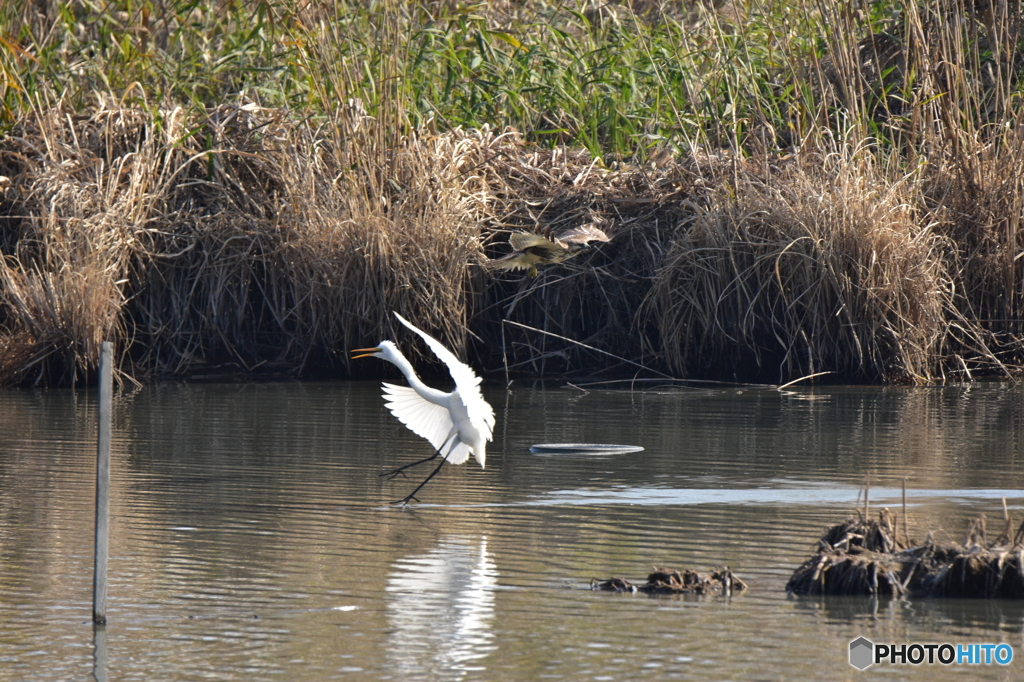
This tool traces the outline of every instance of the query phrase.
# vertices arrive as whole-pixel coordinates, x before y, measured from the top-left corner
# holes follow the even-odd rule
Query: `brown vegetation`
[[[909,538],[899,541],[895,519],[888,510],[881,510],[878,519],[852,518],[829,529],[819,542],[817,553],[796,570],[787,585],[787,590],[796,594],[815,595],[875,595],[925,597],[1024,598],[1024,523],[1014,533],[1011,517],[1006,515],[1006,528],[1000,536],[990,543],[986,538],[984,516],[971,523],[963,546],[942,546],[932,540],[931,535],[920,545],[912,546]]]
[[[655,567],[648,577],[647,582],[641,585],[635,585],[624,579],[615,577],[603,581],[592,579],[590,586],[592,590],[620,592],[642,592],[652,595],[672,595],[689,594],[702,595],[720,593],[727,596],[747,589],[747,585],[726,567],[707,576],[703,576],[695,570],[689,569],[678,570]]]
[[[481,252],[476,236],[483,195],[477,176],[463,172],[484,158],[489,140],[485,135],[428,136],[406,140],[392,155],[386,173],[362,175],[359,183],[337,170],[344,156],[306,128],[254,107],[218,107],[196,132],[174,123],[159,131],[138,110],[113,108],[78,121],[55,111],[5,142],[3,174],[11,179],[4,192],[3,337],[7,349],[4,380],[71,384],[94,370],[101,339],[115,340],[123,358],[122,370],[140,378],[265,370],[293,374],[339,374],[346,359],[333,353],[383,335],[387,310],[401,310],[457,347],[465,345],[470,268]]]
[[[355,111],[344,147],[273,109],[221,106],[197,123],[165,111],[161,129],[137,109],[110,106],[86,118],[48,111],[3,140],[0,171],[4,176],[0,315],[4,382],[70,383],[90,377],[102,338],[116,341],[124,372],[139,379],[210,374],[347,376],[344,349],[391,335],[387,312],[396,309],[456,348],[470,348],[474,362],[487,372],[634,374],[637,364],[682,376],[777,382],[824,371],[846,380],[926,382],[973,372],[1010,371],[1022,358],[1016,323],[1001,325],[977,311],[1018,320],[1021,298],[993,294],[997,279],[1017,290],[1014,235],[992,227],[999,209],[978,200],[979,224],[932,201],[938,175],[923,171],[891,183],[867,150],[840,145],[831,153],[745,161],[726,154],[666,159],[659,165],[609,167],[582,150],[535,148],[512,132],[422,132],[404,138],[385,155],[362,157],[374,131]],[[597,219],[604,221],[613,240],[570,262],[546,268],[537,279],[510,274],[494,278],[479,264],[506,251],[508,230],[570,227]],[[614,361],[559,336],[613,353]],[[997,184],[978,197],[1001,195],[1007,188]]]
[[[54,2],[11,4],[0,16],[0,383],[73,384],[93,377],[102,338],[116,342],[122,375],[142,380],[203,375],[350,377],[344,349],[393,335],[389,312],[395,309],[494,376],[671,374],[676,377],[781,383],[823,373],[832,381],[923,383],[1018,374],[1024,363],[1024,243],[1024,147],[1020,134],[1021,20],[1019,5],[940,0],[897,1],[881,19],[846,3],[747,3],[615,3],[574,13],[546,3],[492,3],[470,16],[449,3],[387,4],[383,15],[353,4],[344,12],[258,3],[250,15],[241,6],[167,5],[157,16],[129,4],[94,21],[84,4],[64,14]],[[533,278],[487,272],[480,264],[505,252],[510,229],[568,229],[594,220],[606,225],[611,241]],[[273,107],[259,103],[253,73],[281,76]],[[450,126],[443,111],[503,125]],[[587,66],[594,87],[583,87],[565,65]]]

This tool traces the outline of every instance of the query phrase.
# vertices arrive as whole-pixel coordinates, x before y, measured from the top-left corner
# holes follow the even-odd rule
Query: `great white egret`
[[[380,342],[377,347],[351,350],[354,359],[365,357],[379,357],[397,366],[409,383],[408,387],[383,382],[383,395],[392,414],[416,434],[428,440],[436,450],[434,455],[385,473],[392,478],[409,468],[441,457],[441,461],[431,474],[409,495],[398,502],[408,503],[424,485],[437,474],[445,462],[456,465],[466,462],[471,453],[483,469],[486,461],[486,443],[492,439],[495,417],[493,409],[483,397],[479,387],[481,380],[468,365],[462,362],[439,342],[394,312],[395,317],[404,325],[421,337],[440,360],[446,364],[455,383],[455,389],[449,393],[427,386],[418,376],[410,363],[392,341],[386,340]]]
[[[550,227],[542,234],[527,232],[513,232],[508,239],[514,252],[499,258],[488,261],[488,267],[499,270],[509,270],[528,269],[531,277],[537,276],[537,265],[559,263],[577,255],[589,247],[589,241],[607,241],[611,239],[591,222],[563,233],[556,237],[552,236]]]

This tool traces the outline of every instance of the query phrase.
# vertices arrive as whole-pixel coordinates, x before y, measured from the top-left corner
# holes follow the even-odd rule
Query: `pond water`
[[[853,511],[867,474],[873,508],[886,506],[902,515],[901,480],[906,479],[910,535],[962,542],[967,521],[983,512],[1001,530],[1003,497],[1016,520],[1024,519],[1024,391],[998,383],[928,388],[829,387],[816,389],[708,388],[601,390],[484,387],[499,419],[484,471],[476,463],[444,468],[409,507],[393,506],[430,471],[422,466],[407,479],[385,480],[379,473],[430,454],[428,446],[385,411],[378,383],[163,385],[118,393],[114,419],[107,626],[94,633],[91,610],[96,405],[93,392],[64,390],[0,391],[0,678],[16,680],[332,680],[531,680],[1024,679],[1024,605],[1017,602],[792,597],[783,588],[825,528]],[[861,673],[848,664],[848,642],[860,636],[887,643],[1009,643],[1015,655],[1011,665],[875,666]],[[591,578],[622,577],[640,584],[653,565],[709,572],[727,564],[750,588],[730,597],[657,597],[589,591]],[[533,444],[591,442],[643,446],[642,452],[600,455],[530,453]]]

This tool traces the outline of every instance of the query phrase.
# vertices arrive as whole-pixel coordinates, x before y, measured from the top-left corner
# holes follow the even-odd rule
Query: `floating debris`
[[[884,508],[877,519],[852,518],[831,527],[819,541],[817,553],[795,571],[786,588],[788,592],[805,595],[878,595],[924,597],[999,598],[1024,598],[1024,523],[1011,537],[1012,519],[1005,510],[1006,530],[992,543],[986,541],[985,516],[971,522],[964,545],[941,546],[933,541],[931,534],[919,546],[909,547],[909,541],[898,542],[894,514]]]
[[[701,576],[697,571],[685,569],[681,571],[655,567],[644,585],[636,586],[624,579],[615,577],[602,581],[595,578],[591,582],[591,589],[618,592],[643,592],[649,594],[704,594],[721,593],[726,595],[747,589],[747,585],[726,567],[719,571],[712,573],[710,577]]]
[[[591,580],[590,586],[591,590],[597,590],[619,592],[636,592],[637,588],[630,582],[621,578],[613,577],[601,582],[595,578]]]
[[[546,444],[536,444],[530,447],[530,453],[547,455],[558,454],[616,455],[638,452],[645,450],[642,446],[611,444],[579,443],[550,443]]]

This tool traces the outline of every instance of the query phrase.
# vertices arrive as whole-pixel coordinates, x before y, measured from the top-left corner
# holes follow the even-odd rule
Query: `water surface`
[[[991,679],[1024,677],[1024,606],[1016,602],[790,597],[783,588],[825,527],[852,512],[866,476],[871,478],[870,504],[902,513],[901,483],[905,478],[911,536],[960,541],[968,520],[982,513],[1001,531],[1003,497],[1015,519],[1024,520],[1024,391],[1002,384],[934,388],[682,389],[603,391],[485,387],[499,419],[484,471],[475,464],[447,468],[422,491],[420,505],[394,506],[429,470],[387,482],[379,473],[429,454],[428,446],[387,414],[376,383],[156,386],[119,394],[115,414],[107,627],[96,638],[91,624],[92,538],[96,414],[93,394],[71,390],[0,391],[0,441],[0,679],[270,680],[536,680]],[[878,642],[1009,643],[1016,654],[1011,667],[874,667],[861,674],[847,664],[848,641],[862,635]],[[727,564],[751,589],[731,597],[658,597],[590,592],[589,580],[619,576],[641,584],[654,565],[707,572]],[[531,444],[601,442],[643,446],[643,452],[605,456],[531,454]]]

